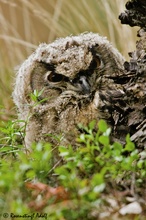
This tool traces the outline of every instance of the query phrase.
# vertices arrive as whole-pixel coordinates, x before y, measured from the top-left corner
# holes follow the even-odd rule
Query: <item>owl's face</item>
[[[52,101],[55,100],[59,97],[64,97],[73,98],[79,100],[86,100],[86,104],[93,99],[96,90],[98,86],[101,87],[98,84],[99,79],[101,74],[104,69],[104,65],[102,60],[98,54],[97,52],[96,54],[92,55],[93,57],[88,67],[89,68],[85,70],[81,70],[75,74],[74,73],[72,77],[70,76],[65,75],[60,71],[59,73],[57,70],[57,65],[53,64],[49,64],[44,62],[36,62],[35,66],[31,74],[31,85],[32,93],[35,89],[39,91],[43,90],[42,96],[38,98],[41,99],[48,98],[47,103],[51,103],[52,105]],[[90,49],[90,53],[92,53],[91,51]]]
[[[97,34],[89,33],[57,40],[51,44],[41,44],[35,52],[23,63],[18,72],[15,89],[13,94],[14,100],[19,109],[21,119],[26,119],[28,114],[32,114],[32,120],[28,126],[30,128],[32,126],[41,131],[34,132],[37,137],[33,140],[38,140],[42,138],[42,134],[69,131],[74,130],[74,127],[80,122],[86,124],[93,119],[99,119],[102,110],[105,109],[107,115],[107,110],[104,106],[112,102],[111,95],[112,91],[121,91],[114,94],[118,97],[122,90],[119,84],[114,82],[114,78],[123,74],[123,67],[124,59],[117,50],[113,48],[111,44],[104,38]],[[29,95],[35,90],[42,91],[41,96],[38,97],[38,101],[45,100],[33,108],[33,103]],[[30,129],[27,131],[30,135]]]

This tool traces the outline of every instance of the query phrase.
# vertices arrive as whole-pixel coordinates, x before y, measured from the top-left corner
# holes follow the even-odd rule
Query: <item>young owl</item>
[[[19,119],[23,120],[27,120],[25,142],[26,146],[29,148],[33,142],[55,142],[54,136],[61,135],[63,144],[73,143],[79,132],[78,124],[80,123],[86,125],[93,120],[105,119],[113,129],[113,134],[115,126],[120,125],[122,119],[120,119],[121,100],[123,99],[125,94],[122,83],[118,80],[124,73],[123,62],[124,64],[124,59],[120,53],[112,46],[106,38],[93,33],[84,33],[78,36],[71,36],[58,39],[50,44],[41,44],[36,50],[21,66],[17,73],[15,86],[13,94],[14,101],[18,109],[19,115]],[[37,96],[37,103],[31,98],[31,94],[35,92],[39,92],[39,96]],[[124,133],[128,132],[123,128]],[[123,100],[122,106],[125,105]],[[118,128],[116,132],[118,133]]]

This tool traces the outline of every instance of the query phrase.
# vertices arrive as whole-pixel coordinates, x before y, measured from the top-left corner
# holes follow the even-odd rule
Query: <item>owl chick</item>
[[[23,120],[27,120],[25,142],[28,149],[33,142],[55,142],[54,136],[62,134],[62,143],[70,143],[74,144],[75,138],[79,132],[78,125],[80,123],[86,125],[92,120],[105,119],[113,128],[121,121],[120,116],[120,106],[118,100],[124,97],[124,90],[121,82],[116,79],[125,73],[123,67],[124,59],[122,56],[109,42],[106,38],[94,33],[84,33],[77,36],[71,36],[58,39],[50,44],[41,44],[36,50],[21,66],[17,73],[15,86],[13,94],[13,98],[19,113],[19,119]],[[35,91],[41,92],[37,104],[31,99],[31,94]]]

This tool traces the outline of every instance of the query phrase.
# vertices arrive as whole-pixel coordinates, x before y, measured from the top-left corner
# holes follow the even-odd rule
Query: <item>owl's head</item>
[[[66,99],[68,103],[72,97],[72,103],[81,100],[86,104],[90,102],[94,99],[95,103],[97,96],[95,96],[97,90],[108,88],[114,77],[120,75],[123,70],[123,66],[124,60],[120,53],[115,49],[113,47],[106,38],[93,33],[85,33],[78,36],[71,36],[59,39],[50,44],[41,44],[36,50],[22,65],[19,70],[17,75],[15,88],[13,93],[14,101],[18,107],[19,113],[24,112],[28,109],[31,102],[30,94],[35,90],[39,91],[43,91],[39,98],[40,100],[46,98],[45,102],[51,106],[56,105],[57,101],[60,106],[64,105]]]

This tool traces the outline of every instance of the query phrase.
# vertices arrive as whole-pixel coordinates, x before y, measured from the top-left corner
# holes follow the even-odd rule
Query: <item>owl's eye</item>
[[[64,77],[63,75],[55,73],[56,72],[49,72],[51,73],[47,74],[47,80],[50,82],[57,83],[62,81]]]

